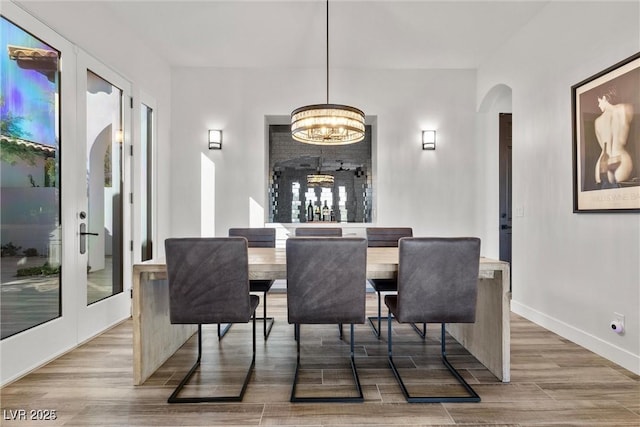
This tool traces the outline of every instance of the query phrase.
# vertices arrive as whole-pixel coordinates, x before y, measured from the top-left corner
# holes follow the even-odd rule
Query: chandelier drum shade
[[[359,109],[345,105],[333,104],[317,104],[302,107],[293,111],[291,115],[291,130],[293,139],[304,143],[322,145],[338,145],[349,144],[361,141],[365,135],[364,113]]]
[[[314,174],[310,175],[307,175],[307,187],[333,187],[335,178],[331,175],[323,174]]]
[[[295,109],[291,114],[291,131],[293,139],[303,143],[319,145],[342,145],[356,143],[362,141],[365,135],[365,114],[359,109],[351,106],[329,103],[329,5],[327,0],[326,5],[326,87],[326,104],[319,104],[309,105]]]

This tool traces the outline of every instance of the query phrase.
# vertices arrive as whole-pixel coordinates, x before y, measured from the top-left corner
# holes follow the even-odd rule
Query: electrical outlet
[[[613,320],[611,322],[610,326],[613,332],[617,333],[618,334],[623,334],[625,330],[625,317],[623,314],[617,313],[614,312],[613,316]]]

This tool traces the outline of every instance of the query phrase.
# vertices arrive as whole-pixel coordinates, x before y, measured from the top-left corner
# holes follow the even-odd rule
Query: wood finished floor
[[[502,384],[450,337],[446,342],[450,360],[482,397],[481,403],[406,404],[386,361],[386,338],[377,341],[368,325],[356,325],[356,360],[366,402],[358,404],[291,404],[289,398],[295,365],[295,344],[292,326],[286,323],[286,293],[269,293],[269,315],[275,315],[277,321],[267,342],[262,337],[262,324],[258,322],[256,367],[242,403],[167,404],[165,400],[195,360],[196,340],[192,338],[142,386],[132,386],[132,321],[128,320],[87,343],[1,390],[2,426],[260,426],[434,426],[438,425],[493,426],[588,426],[611,427],[640,425],[640,377],[514,314],[511,327],[512,382]],[[348,340],[339,341],[336,326],[302,326],[302,371],[300,394],[353,392],[348,362]],[[244,370],[250,362],[250,325],[235,325],[219,344],[213,328],[205,329],[203,371],[191,380],[195,384],[184,391],[188,394],[238,392]],[[439,361],[439,328],[429,324],[427,340],[423,342],[408,325],[394,326],[394,355],[413,391],[430,388],[457,393],[457,386]],[[17,409],[56,410],[56,421],[12,421],[7,419]],[[372,315],[376,306],[375,295],[368,295],[367,308]]]

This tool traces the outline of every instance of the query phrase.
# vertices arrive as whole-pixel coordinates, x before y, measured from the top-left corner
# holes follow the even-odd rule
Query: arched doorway
[[[494,85],[487,93],[480,104],[479,112],[485,119],[488,156],[489,166],[497,169],[489,174],[490,178],[487,184],[489,188],[494,188],[497,183],[497,191],[495,199],[496,205],[489,208],[490,216],[487,221],[490,231],[489,243],[497,247],[499,259],[511,263],[512,255],[512,167],[512,91],[509,86],[502,84]]]

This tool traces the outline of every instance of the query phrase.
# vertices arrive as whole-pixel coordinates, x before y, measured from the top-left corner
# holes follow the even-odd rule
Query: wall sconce
[[[209,148],[210,149],[221,149],[222,141],[222,130],[209,130],[208,136]]]
[[[434,130],[423,130],[422,133],[422,146],[423,150],[435,150],[436,148],[436,131]]]

